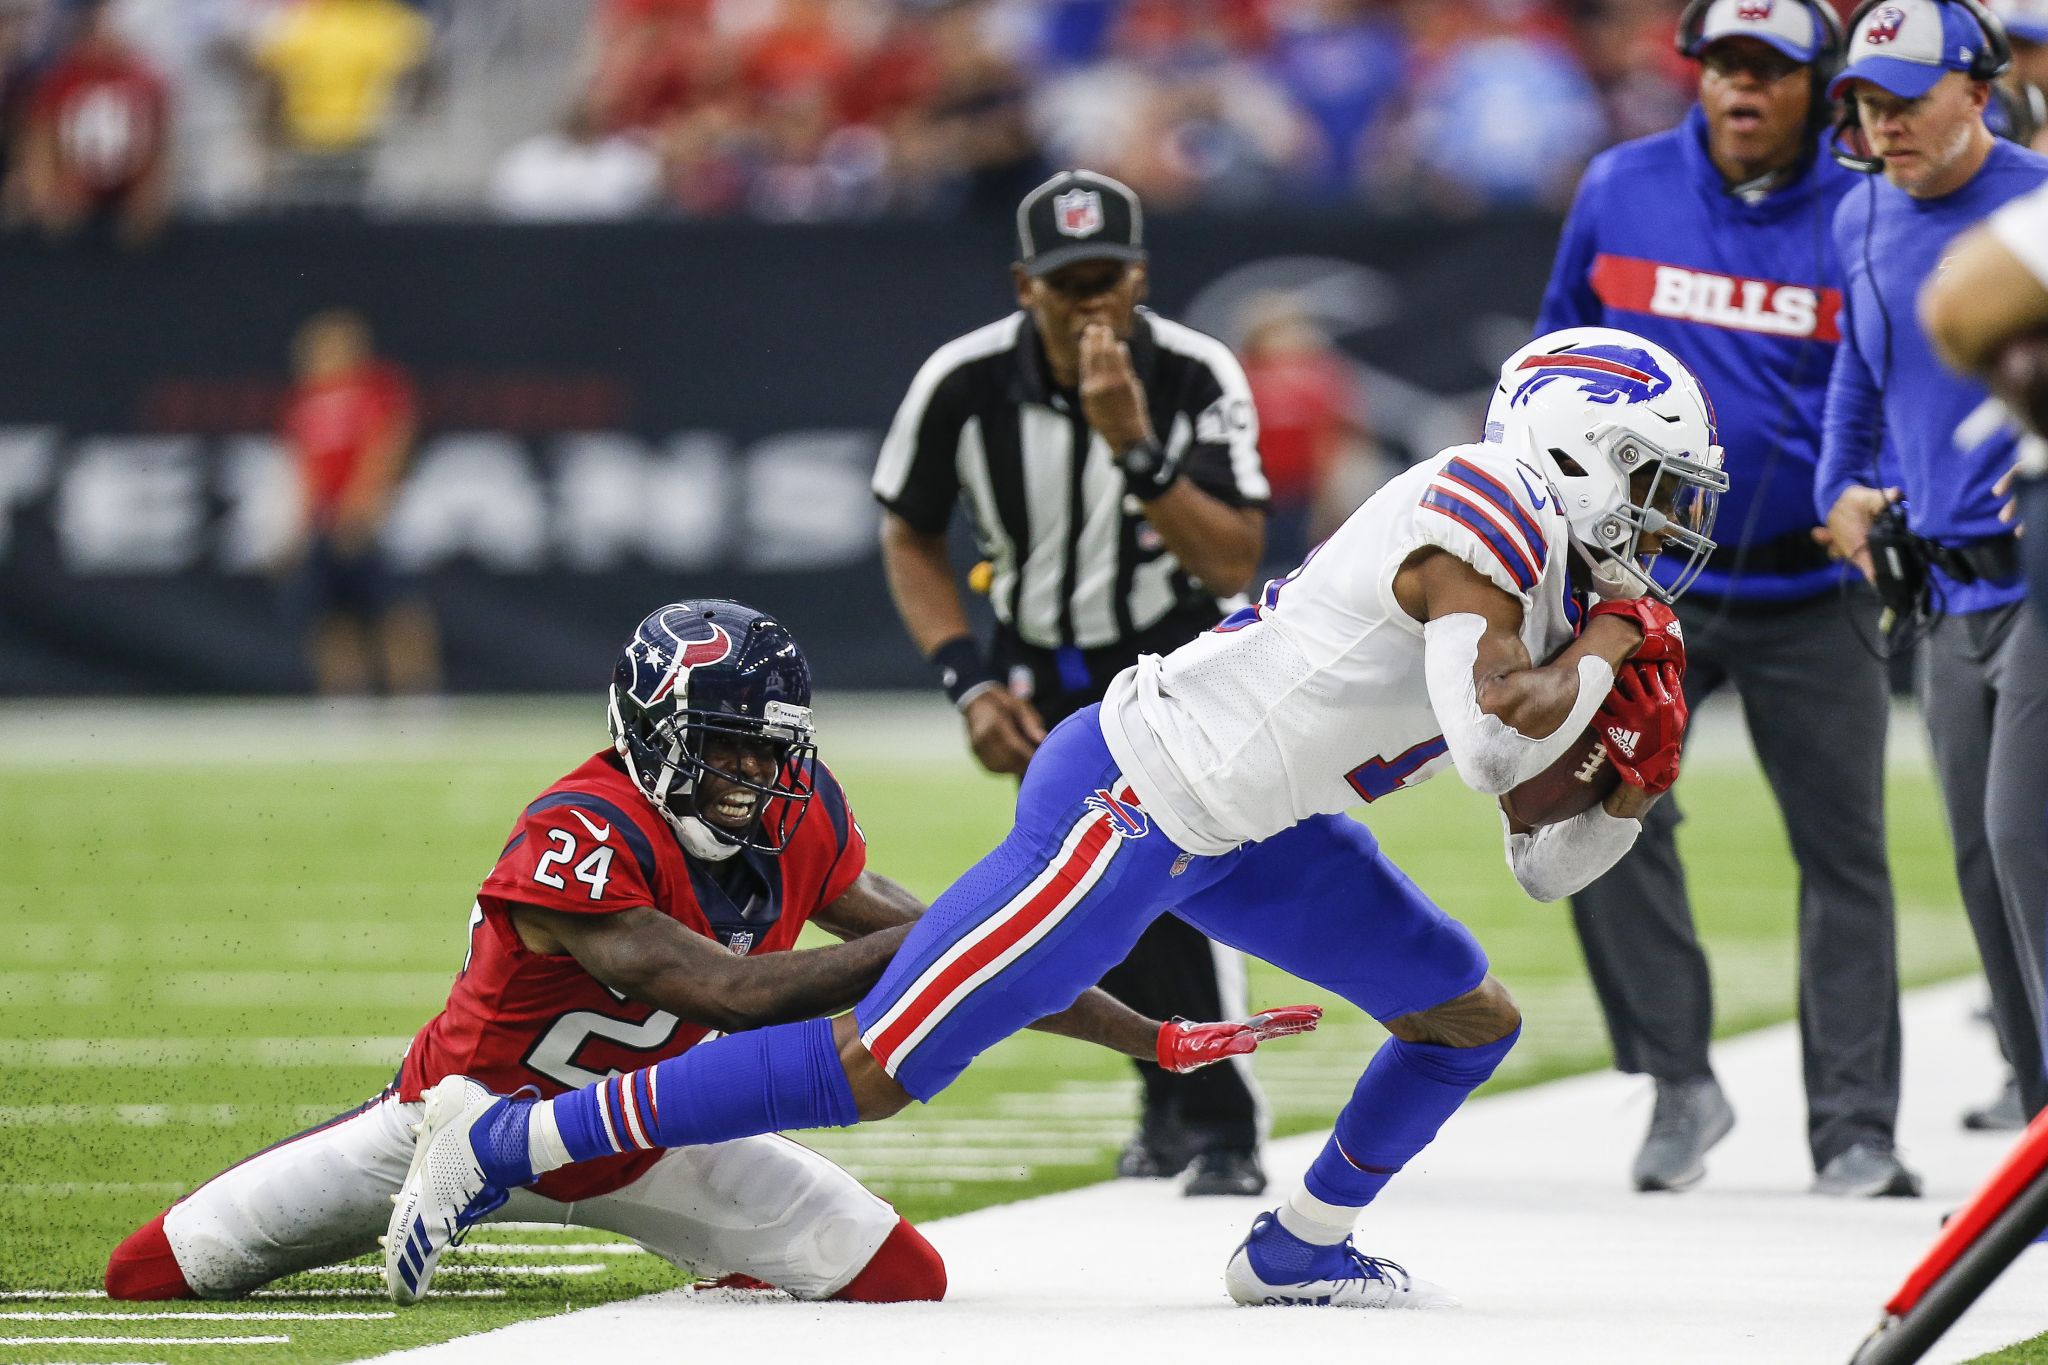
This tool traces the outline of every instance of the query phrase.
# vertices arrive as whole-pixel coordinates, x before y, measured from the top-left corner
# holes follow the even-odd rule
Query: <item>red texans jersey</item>
[[[743,849],[721,869],[738,889],[730,894],[705,861],[687,856],[672,828],[627,775],[616,756],[605,750],[553,785],[521,814],[471,913],[469,950],[442,1012],[418,1032],[398,1074],[400,1098],[410,1101],[447,1075],[464,1074],[503,1094],[531,1085],[547,1097],[681,1054],[712,1030],[611,991],[568,955],[542,955],[527,949],[514,928],[509,907],[525,903],[562,913],[603,915],[649,906],[742,956],[790,949],[809,916],[844,893],[865,866],[866,846],[838,784],[821,761],[810,763],[811,803],[788,848],[774,857]],[[632,1153],[553,1171],[533,1188],[551,1198],[569,1202],[616,1190],[642,1174],[661,1153]]]

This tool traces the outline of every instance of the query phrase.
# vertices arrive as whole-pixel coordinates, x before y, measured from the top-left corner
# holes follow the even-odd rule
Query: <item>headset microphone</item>
[[[1973,81],[1989,85],[2012,68],[2013,55],[2010,40],[2002,22],[1979,0],[1928,0],[1938,9],[1944,5],[1953,5],[1965,11],[1982,34],[1984,45],[1973,53],[1964,73]],[[1860,111],[1852,93],[1842,97],[1830,138],[1830,151],[1836,161],[1844,167],[1867,175],[1882,172],[1884,160],[1871,152],[1868,137],[1861,124]],[[1863,0],[1848,22],[1851,39],[1876,10],[1897,0]],[[1852,64],[1844,53],[1844,66]]]

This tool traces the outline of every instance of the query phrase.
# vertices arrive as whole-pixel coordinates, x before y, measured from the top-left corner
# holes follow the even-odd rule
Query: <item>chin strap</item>
[[[711,861],[723,861],[740,852],[740,845],[719,835],[703,820],[694,816],[673,817],[669,820],[677,832],[686,852],[692,856]]]

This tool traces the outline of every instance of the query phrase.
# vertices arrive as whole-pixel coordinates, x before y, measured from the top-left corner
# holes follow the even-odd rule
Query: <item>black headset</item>
[[[1791,0],[1815,16],[1818,40],[1813,58],[1808,62],[1812,88],[1808,114],[1809,134],[1816,134],[1829,123],[1830,110],[1826,92],[1845,55],[1848,36],[1840,17],[1832,5],[1823,0]],[[1683,57],[1699,60],[1704,46],[1704,28],[1707,16],[1715,0],[1688,0],[1679,20],[1675,41],[1676,50]]]
[[[1985,39],[1982,48],[1974,54],[1965,73],[1972,81],[1989,84],[2010,70],[2013,59],[2012,48],[2003,23],[1978,0],[1932,0],[1937,5],[1955,5],[1967,11]],[[1852,96],[1842,99],[1839,114],[1835,120],[1830,149],[1836,161],[1844,167],[1866,174],[1876,174],[1883,169],[1883,159],[1870,154],[1861,126],[1858,105]],[[1851,35],[1875,9],[1897,0],[1863,0],[1849,20],[1848,30]]]

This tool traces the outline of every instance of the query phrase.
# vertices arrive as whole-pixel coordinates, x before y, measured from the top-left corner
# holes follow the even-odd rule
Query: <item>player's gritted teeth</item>
[[[722,824],[737,826],[745,824],[751,818],[758,800],[751,792],[735,791],[720,797],[711,808],[713,816]]]

